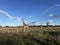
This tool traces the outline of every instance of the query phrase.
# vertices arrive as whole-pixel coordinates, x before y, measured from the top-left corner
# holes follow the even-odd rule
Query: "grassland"
[[[30,27],[29,30],[24,32],[23,29],[23,27],[17,28],[19,27],[10,28],[12,27],[9,28],[3,27],[1,28],[0,29],[0,45],[60,45],[60,27]]]
[[[27,31],[60,31],[60,27],[29,27],[29,30]],[[10,28],[6,27],[1,27],[0,30],[2,32],[9,32],[7,33],[12,32],[19,32],[23,31],[23,27],[8,27]]]

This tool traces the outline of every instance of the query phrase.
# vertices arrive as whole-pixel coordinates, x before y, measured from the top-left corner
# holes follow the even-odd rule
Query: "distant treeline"
[[[49,26],[45,25],[40,25],[36,26],[35,25],[31,26],[28,27],[60,27],[60,25],[47,25]],[[0,26],[0,28],[5,27],[3,28],[7,28],[11,27],[12,28],[16,27],[19,28],[24,26]]]
[[[42,25],[36,26],[34,25],[29,27],[60,27],[60,25]]]

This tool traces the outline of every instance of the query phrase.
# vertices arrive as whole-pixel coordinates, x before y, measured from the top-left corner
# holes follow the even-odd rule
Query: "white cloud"
[[[56,6],[60,6],[60,5],[56,4]]]
[[[49,23],[54,21],[52,20],[48,20]]]
[[[42,23],[38,22],[32,22],[29,24],[36,25],[40,25]]]
[[[33,16],[26,16],[27,18],[31,18]]]
[[[13,17],[13,18],[19,20],[17,21],[21,21],[21,17]]]
[[[13,18],[11,15],[6,12],[2,10],[0,10],[0,14],[1,13],[8,17],[9,18]]]
[[[16,17],[11,15],[5,11],[4,10],[0,10],[0,14],[1,12],[2,14],[10,19],[15,19],[19,21],[20,21],[21,18],[20,17]]]
[[[41,24],[39,23],[41,22],[36,22],[35,24],[36,26]]]
[[[40,22],[35,22],[38,24],[40,24]]]
[[[55,15],[51,14],[48,14],[48,16],[53,17]]]
[[[53,9],[55,7],[53,6],[45,10],[42,14],[44,14]]]
[[[44,14],[51,10],[57,6],[57,7],[60,6],[59,4],[55,4],[57,5],[50,7],[44,11],[43,12],[42,14]]]
[[[49,14],[47,15],[53,18],[59,18],[59,16],[53,14]]]

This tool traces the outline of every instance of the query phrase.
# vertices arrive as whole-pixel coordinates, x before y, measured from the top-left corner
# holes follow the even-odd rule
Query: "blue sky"
[[[60,21],[60,16],[59,18],[60,14],[60,0],[0,0],[0,25],[4,25],[2,26],[9,25],[9,26],[16,25],[14,26],[18,25],[22,25],[22,23],[20,19],[23,18],[24,19],[26,23],[36,22],[40,22],[41,23],[46,24],[46,23],[49,19],[51,25],[52,24],[53,25],[58,24],[59,26],[60,22],[59,19]],[[53,15],[53,16],[52,16],[49,16],[52,14]],[[54,16],[55,16],[57,16],[55,18],[53,17]]]

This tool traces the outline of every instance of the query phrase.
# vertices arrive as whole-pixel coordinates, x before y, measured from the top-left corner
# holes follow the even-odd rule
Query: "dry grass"
[[[60,27],[41,27],[43,28],[39,27],[30,27],[28,31],[60,31]],[[11,28],[0,28],[0,31],[3,32],[9,32],[7,33],[12,32],[19,32],[23,31],[23,27],[17,28],[18,27],[13,28],[9,27]]]
[[[0,28],[0,45],[27,45],[28,44],[28,45],[60,45],[60,32],[59,31],[60,31],[60,27],[43,27],[42,29],[41,27],[30,27],[30,30],[29,31],[26,31],[24,32],[22,31],[24,29],[21,27],[20,28]],[[53,31],[53,30],[57,32],[48,32],[50,30],[50,31]],[[57,30],[57,29],[59,29]],[[59,31],[58,30],[59,30]],[[21,31],[22,31],[22,32]],[[46,31],[46,32],[45,32]],[[19,33],[18,33],[19,32]],[[43,32],[43,33],[42,32]]]

